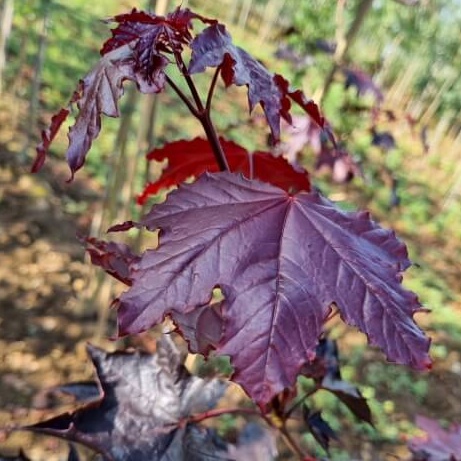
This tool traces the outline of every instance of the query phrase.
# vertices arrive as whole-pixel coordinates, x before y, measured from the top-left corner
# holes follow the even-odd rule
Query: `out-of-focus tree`
[[[14,0],[4,0],[1,8],[0,15],[0,95],[3,88],[3,74],[6,62],[6,49],[7,41],[11,31],[12,22],[13,18],[14,4]]]

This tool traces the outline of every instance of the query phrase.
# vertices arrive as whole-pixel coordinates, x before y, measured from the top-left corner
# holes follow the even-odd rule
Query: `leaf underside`
[[[177,314],[187,314],[209,303],[213,288],[219,286],[226,297],[222,307],[223,335],[216,347],[217,353],[230,355],[235,371],[234,378],[260,406],[268,403],[275,394],[293,385],[301,367],[313,357],[323,325],[333,302],[337,305],[343,320],[366,334],[371,344],[379,346],[391,361],[423,369],[431,363],[428,357],[429,340],[413,321],[413,314],[421,309],[417,296],[401,287],[401,274],[410,264],[405,246],[392,232],[381,228],[369,218],[368,213],[348,213],[340,211],[316,192],[291,195],[276,187],[229,173],[204,174],[194,184],[182,186],[170,194],[166,202],[155,206],[138,225],[154,231],[161,229],[159,249],[146,251],[131,267],[132,287],[120,297],[118,315],[119,335],[142,332],[161,322],[168,314],[178,324]]]

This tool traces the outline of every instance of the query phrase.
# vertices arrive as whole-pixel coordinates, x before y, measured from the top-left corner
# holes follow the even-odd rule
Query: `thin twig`
[[[167,83],[169,84],[180,98],[186,105],[190,111],[196,118],[197,118],[201,117],[198,111],[193,105],[189,99],[175,83],[169,76],[166,76]]]
[[[279,430],[282,435],[284,440],[286,444],[289,448],[291,450],[298,456],[301,461],[305,460],[306,456],[293,438],[288,430],[287,430],[285,423]]]
[[[297,408],[308,398],[312,395],[317,391],[319,390],[319,386],[315,386],[314,388],[307,392],[301,397],[295,401],[292,405],[285,413],[285,417],[288,419],[294,411]]]

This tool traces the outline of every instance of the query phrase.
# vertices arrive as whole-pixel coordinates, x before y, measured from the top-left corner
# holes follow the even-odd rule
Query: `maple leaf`
[[[135,82],[142,93],[157,93],[163,90],[165,83],[164,70],[168,62],[166,58],[159,57],[148,81],[135,68],[133,61],[133,55],[129,45],[125,45],[104,55],[93,69],[80,83],[69,104],[76,103],[79,111],[75,123],[68,132],[69,144],[66,154],[67,161],[71,170],[71,181],[77,170],[83,166],[87,154],[93,142],[99,135],[101,128],[101,115],[112,117],[119,117],[118,101],[124,93],[123,82],[128,79]],[[37,156],[32,171],[37,171],[43,164],[48,149],[59,128],[66,118],[71,109],[61,109],[52,119],[51,125],[42,135],[42,142],[37,149]]]
[[[163,58],[163,53],[173,54],[182,52],[184,48],[191,40],[192,19],[198,19],[205,23],[217,24],[217,21],[209,19],[192,12],[191,10],[178,7],[174,12],[170,13],[165,17],[134,9],[130,13],[118,15],[106,21],[120,24],[112,31],[112,37],[105,42],[100,53],[104,55],[122,46],[129,45],[133,52],[135,63],[135,70],[141,72],[149,82],[152,74],[155,74],[157,61]]]
[[[421,307],[415,294],[401,287],[401,272],[410,266],[405,245],[396,238],[393,232],[382,229],[370,219],[368,213],[345,213],[316,192],[291,195],[276,187],[229,173],[203,174],[194,184],[182,186],[168,196],[166,202],[155,206],[138,225],[154,231],[160,229],[160,244],[156,250],[147,250],[132,268],[133,286],[121,295],[118,313],[119,335],[142,332],[161,322],[167,314],[175,320],[175,312],[188,313],[209,302],[213,288],[219,285],[225,297],[223,312],[224,334],[217,348],[217,353],[230,355],[235,371],[233,379],[242,385],[252,398],[261,405],[267,404],[274,395],[293,385],[297,374],[304,363],[311,359],[332,303],[336,304],[344,321],[366,333],[371,344],[381,347],[391,361],[407,364],[417,368],[426,368],[430,362],[427,353],[430,342],[411,318]]]
[[[461,461],[461,425],[453,425],[447,430],[443,429],[437,421],[423,416],[416,416],[416,423],[418,427],[427,433],[424,437],[415,437],[409,441],[408,445],[410,450],[414,456],[414,461]]]
[[[206,139],[196,138],[189,141],[183,140],[170,143],[161,148],[155,149],[147,154],[147,160],[161,161],[168,158],[168,164],[157,181],[148,184],[138,199],[138,203],[143,204],[149,196],[156,194],[161,189],[177,185],[192,175],[197,176],[206,171],[211,172],[219,171],[210,143]],[[288,191],[299,190],[310,190],[308,172],[300,167],[296,168],[289,164],[283,157],[275,157],[267,152],[259,152],[249,153],[246,149],[231,141],[220,138],[220,142],[232,172],[239,172],[250,178],[254,177],[263,181],[271,183]]]
[[[53,435],[83,444],[99,452],[107,459],[117,461],[146,461],[172,459],[205,461],[225,458],[226,447],[223,443],[217,444],[211,433],[197,425],[190,424],[183,427],[177,427],[180,421],[193,413],[205,411],[213,408],[225,390],[225,383],[215,379],[207,381],[190,375],[182,364],[182,356],[170,338],[165,335],[158,345],[157,354],[153,355],[138,353],[107,353],[89,345],[88,350],[97,371],[100,389],[100,399],[91,403],[80,409],[25,428],[32,431]]]
[[[192,52],[188,70],[190,74],[204,72],[207,67],[221,67],[220,74],[227,88],[232,84],[239,86],[247,86],[250,113],[257,104],[261,104],[271,130],[274,141],[278,141],[280,137],[280,123],[281,117],[291,124],[290,109],[291,105],[290,98],[298,104],[323,128],[325,124],[317,106],[312,100],[308,100],[300,90],[293,91],[289,89],[288,82],[280,75],[271,73],[258,61],[241,48],[234,45],[231,37],[224,25],[218,23],[208,27],[195,37],[190,45]]]

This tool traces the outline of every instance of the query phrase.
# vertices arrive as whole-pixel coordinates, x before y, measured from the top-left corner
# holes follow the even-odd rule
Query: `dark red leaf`
[[[413,314],[421,309],[417,296],[401,287],[401,272],[410,266],[405,245],[396,238],[393,232],[382,229],[370,219],[368,213],[348,213],[341,211],[317,193],[301,193],[291,196],[279,188],[257,181],[248,181],[237,174],[204,174],[193,185],[183,185],[169,195],[167,201],[154,207],[139,224],[153,231],[160,229],[160,244],[157,250],[148,250],[133,267],[133,285],[120,299],[118,315],[120,335],[142,332],[161,322],[167,314],[174,319],[176,312],[187,313],[209,302],[213,288],[219,285],[226,299],[223,311],[224,335],[217,349],[220,354],[230,355],[235,369],[234,380],[241,384],[255,401],[263,405],[284,389],[292,386],[302,365],[312,358],[331,304],[336,303],[343,319],[367,334],[371,344],[380,346],[391,361],[407,364],[419,369],[428,368],[430,361],[427,353],[430,342],[412,320]]]
[[[162,161],[168,158],[168,164],[157,181],[148,184],[138,199],[138,203],[143,204],[149,196],[156,194],[161,189],[177,185],[191,176],[198,176],[206,171],[216,173],[219,169],[209,142],[205,139],[196,138],[190,141],[178,141],[167,144],[163,147],[152,151],[146,156],[150,160]],[[296,169],[283,158],[274,156],[267,152],[260,152],[250,153],[244,148],[233,142],[219,138],[232,171],[242,173],[247,177],[253,177],[271,183],[288,191],[305,190],[310,191],[310,186],[308,172],[300,167]]]
[[[258,61],[242,49],[234,45],[230,35],[222,24],[215,24],[208,27],[194,38],[190,45],[192,52],[191,60],[189,66],[189,72],[193,74],[205,71],[207,67],[221,67],[221,75],[226,86],[235,85],[248,87],[248,99],[250,112],[257,104],[261,104],[271,130],[274,141],[278,141],[280,136],[280,123],[281,117],[290,123],[291,119],[290,110],[291,105],[290,98],[297,102],[323,129],[324,121],[317,106],[312,100],[308,100],[300,90],[291,91],[287,81],[280,75],[271,73]]]
[[[414,456],[413,461],[461,461],[461,425],[453,425],[447,430],[443,429],[437,421],[423,416],[416,416],[416,423],[419,428],[426,432],[426,436],[420,437],[416,437],[410,440],[408,444],[410,450]]]
[[[159,344],[157,354],[151,355],[137,352],[131,354],[118,352],[110,354],[91,346],[88,349],[97,372],[101,390],[100,400],[87,405],[83,408],[25,428],[35,432],[45,433],[83,444],[102,454],[107,459],[118,461],[151,461],[169,459],[206,461],[226,459],[226,445],[222,443],[218,446],[211,432],[196,425],[188,425],[178,429],[178,423],[187,416],[213,408],[225,389],[225,383],[215,379],[207,381],[190,375],[182,364],[181,354],[169,337],[165,336]]]
[[[370,407],[358,388],[343,380],[331,379],[327,376],[322,380],[321,387],[324,389],[329,391],[342,401],[359,420],[364,421],[373,426],[373,420]]]
[[[165,17],[134,9],[129,13],[125,14],[121,14],[107,20],[107,22],[115,22],[119,24],[116,28],[112,30],[112,37],[105,42],[101,50],[102,55],[122,46],[129,44],[135,49],[137,54],[141,57],[151,50],[158,52],[180,53],[185,45],[191,41],[192,20],[197,19],[205,23],[214,24],[218,21],[209,19],[197,14],[186,8],[178,7],[174,12],[170,13]]]
[[[135,64],[133,69],[142,75],[147,82],[151,83],[156,80],[151,76],[155,76],[158,68],[158,63],[165,59],[163,53],[181,53],[183,49],[192,39],[191,31],[193,19],[198,19],[206,23],[216,23],[217,21],[211,20],[192,12],[188,9],[183,9],[179,7],[173,12],[164,17],[133,9],[131,13],[118,15],[108,20],[120,24],[112,32],[112,38],[106,41],[101,51],[102,56],[125,45],[129,45],[132,50]]]
[[[41,135],[42,141],[36,148],[37,155],[31,170],[34,173],[38,172],[42,167],[45,161],[48,150],[50,145],[54,139],[58,132],[61,126],[67,118],[70,111],[66,108],[62,108],[59,112],[52,117],[50,126],[45,130],[43,130]]]

